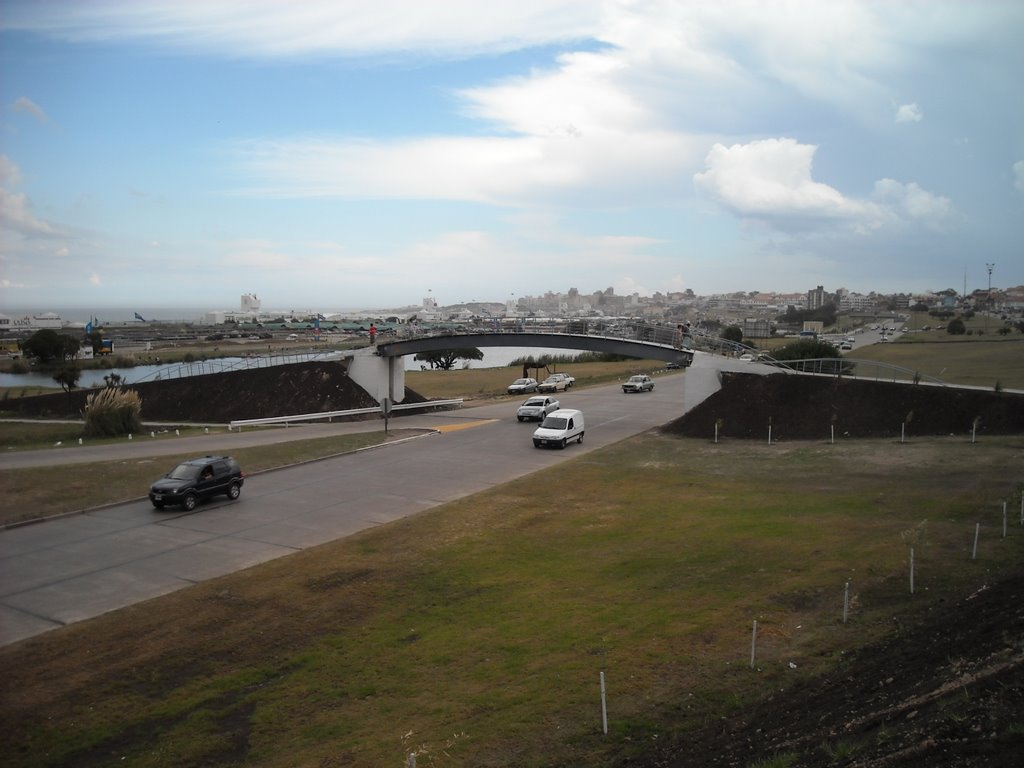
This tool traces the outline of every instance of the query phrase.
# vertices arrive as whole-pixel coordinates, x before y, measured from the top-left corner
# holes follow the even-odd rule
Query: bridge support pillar
[[[395,404],[404,401],[405,387],[405,376],[404,359],[400,357],[379,357],[373,347],[354,351],[348,365],[348,376],[379,403],[386,397]]]
[[[691,364],[687,369],[684,396],[684,409],[688,412],[721,389],[723,371],[762,375],[768,375],[780,372],[776,368],[761,363],[740,361],[732,357],[697,351]]]

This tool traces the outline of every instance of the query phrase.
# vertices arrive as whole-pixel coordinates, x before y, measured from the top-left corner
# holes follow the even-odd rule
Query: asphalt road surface
[[[419,436],[335,458],[248,476],[240,500],[215,499],[188,513],[170,508],[158,513],[146,499],[0,531],[0,644],[7,644],[171,592],[190,585],[406,517],[570,459],[663,424],[683,414],[684,373],[658,377],[654,392],[624,395],[616,384],[558,394],[562,406],[583,410],[587,425],[584,441],[561,450],[534,449],[531,438],[536,423],[519,423],[514,415],[520,400],[435,414],[391,419],[394,430],[428,430]],[[353,422],[146,443],[145,437],[120,446],[78,447],[0,455],[0,469],[128,458],[153,461],[155,478],[167,470],[158,455],[195,449],[197,454],[227,452],[247,444],[321,436],[331,432],[382,430],[382,422]]]

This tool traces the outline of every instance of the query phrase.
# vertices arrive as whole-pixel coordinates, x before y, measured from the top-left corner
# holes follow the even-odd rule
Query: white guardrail
[[[236,420],[229,422],[228,427],[232,432],[236,427],[240,433],[243,426],[264,426],[280,424],[287,426],[291,423],[326,420],[330,421],[338,417],[378,414],[384,414],[381,406],[375,407],[276,417]],[[422,408],[445,407],[462,407],[464,400],[460,399],[426,401],[418,403],[396,404],[390,405],[390,412]]]

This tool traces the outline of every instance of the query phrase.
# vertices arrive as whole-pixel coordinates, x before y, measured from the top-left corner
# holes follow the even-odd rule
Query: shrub
[[[725,328],[721,333],[721,338],[737,343],[741,343],[743,338],[743,330],[738,326],[732,325]]]
[[[91,394],[86,398],[86,408],[84,434],[88,436],[112,436],[136,433],[140,431],[142,426],[140,417],[142,400],[135,390],[125,390],[107,387]]]
[[[966,329],[964,322],[959,318],[955,318],[949,322],[946,329],[948,334],[953,335],[965,335]]]

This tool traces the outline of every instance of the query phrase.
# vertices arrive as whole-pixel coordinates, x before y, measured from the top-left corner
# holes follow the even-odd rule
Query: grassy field
[[[847,658],[849,652],[1019,565],[1024,554],[1024,528],[1014,525],[1001,537],[1000,502],[1021,503],[1023,439],[915,439],[769,445],[727,440],[717,444],[649,433],[434,510],[0,649],[0,722],[7,766],[402,766],[411,752],[420,766],[606,765],[731,713],[738,707]],[[137,476],[128,464],[61,468],[61,483],[52,483],[52,469],[30,479],[0,471],[8,507],[43,504],[30,487],[83,484],[97,490],[115,474],[124,489],[141,496],[154,465],[143,463]],[[508,370],[410,374],[410,387],[432,397],[497,397],[516,373]],[[294,462],[358,448],[332,439],[254,449],[242,458],[248,470]],[[0,426],[11,447],[48,445],[75,435],[56,425]],[[582,381],[617,380],[633,370],[582,371],[564,366]],[[601,733],[599,674],[606,673],[609,735]],[[750,622],[759,621],[757,665],[750,669]],[[81,498],[85,485],[49,502],[56,511]],[[843,585],[849,582],[852,598],[849,623],[841,623]],[[915,594],[908,593],[908,547],[915,546]],[[1003,371],[1001,355],[979,358],[978,368]],[[975,524],[982,524],[981,551],[971,558]]]
[[[463,369],[448,371],[407,371],[406,376],[406,386],[426,397],[446,399],[450,398],[485,399],[506,396],[506,387],[523,373],[518,367],[499,368]],[[551,371],[568,373],[576,377],[576,386],[584,386],[624,380],[634,373],[654,373],[665,368],[663,362],[651,360],[627,360],[615,362],[565,363],[552,366]],[[539,380],[545,378],[545,371],[541,369]],[[535,372],[531,370],[529,375],[533,376]]]
[[[814,674],[930,607],[968,593],[1021,562],[1024,530],[1015,525],[1001,538],[999,502],[1022,492],[1021,439],[878,441],[774,445],[672,439],[652,432],[441,508],[1,649],[4,762],[12,766],[200,766],[402,766],[413,751],[420,765],[606,765],[728,714],[740,705]],[[607,679],[609,734],[602,734],[599,673]],[[908,546],[915,546],[916,591],[908,593]],[[841,623],[843,586],[851,582],[851,621]],[[759,625],[756,666],[750,667],[751,621]],[[975,524],[982,524],[981,556],[970,559]]]
[[[938,378],[948,383],[993,388],[998,384],[1003,389],[1024,389],[1024,335],[1016,334],[1003,337],[992,335],[983,338],[948,335],[944,332],[933,331],[917,334],[907,334],[895,342],[860,347],[848,355],[853,358],[889,363]]]

